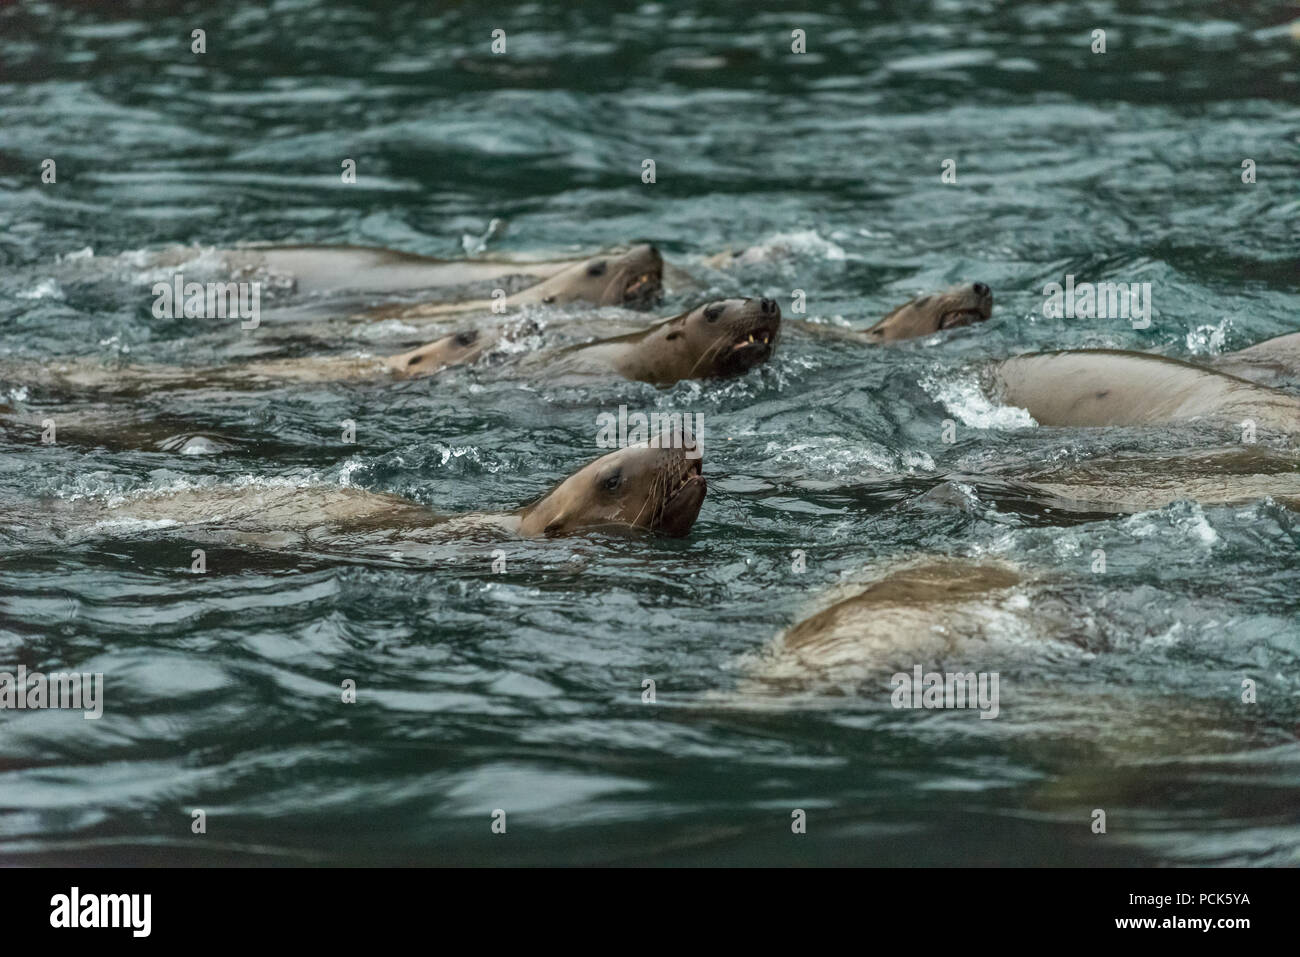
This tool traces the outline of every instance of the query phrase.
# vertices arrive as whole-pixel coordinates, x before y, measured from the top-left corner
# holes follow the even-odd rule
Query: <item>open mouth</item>
[[[684,466],[678,476],[670,485],[654,525],[655,530],[668,536],[681,537],[687,534],[695,521],[707,491],[707,484],[702,474],[702,459],[684,459]]]
[[[939,329],[948,329],[966,326],[989,319],[989,314],[979,309],[965,309],[963,310],[954,310],[943,313],[940,317]]]
[[[732,349],[737,350],[754,345],[770,349],[775,337],[774,331],[769,329],[762,329],[750,333],[739,339],[733,344]]]
[[[655,270],[650,270],[636,276],[625,286],[623,300],[625,304],[650,305],[658,301],[662,290],[660,274]]]
[[[739,336],[719,358],[718,367],[718,374],[726,376],[742,374],[754,366],[768,360],[773,353],[777,336],[777,329],[773,325],[752,329]]]

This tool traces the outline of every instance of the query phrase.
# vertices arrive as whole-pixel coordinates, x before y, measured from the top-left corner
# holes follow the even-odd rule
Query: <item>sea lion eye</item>
[[[594,263],[589,266],[587,270],[588,277],[597,277],[602,275],[606,272],[607,266],[607,262],[602,260]]]
[[[543,304],[553,304],[556,298],[554,295],[550,295],[543,298]]]
[[[713,322],[717,320],[725,310],[725,305],[720,303],[711,305],[704,310],[704,316],[709,322]]]
[[[474,329],[456,334],[455,341],[457,345],[464,347],[472,345],[478,339],[478,332]]]
[[[621,472],[616,471],[608,477],[601,483],[603,488],[608,491],[614,491],[620,486],[622,478]]]

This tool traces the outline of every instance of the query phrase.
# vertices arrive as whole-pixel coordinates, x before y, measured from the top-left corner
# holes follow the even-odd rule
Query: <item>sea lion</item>
[[[1054,507],[1089,512],[1126,514],[1160,508],[1178,501],[1193,501],[1206,506],[1238,506],[1269,499],[1289,508],[1300,510],[1300,456],[1255,445],[1184,451],[1176,455],[1136,455],[1093,457],[1076,462],[1055,463],[1017,472],[1016,491],[1052,502]]]
[[[381,247],[250,244],[227,249],[198,246],[177,246],[121,254],[108,260],[117,269],[130,271],[183,270],[197,277],[210,274],[240,281],[262,279],[306,296],[343,292],[392,293],[443,290],[457,291],[490,283],[539,283],[573,266],[592,262],[590,257],[536,260],[491,258],[446,260]],[[97,260],[93,257],[68,259],[70,270],[84,272],[96,268]]]
[[[674,317],[660,321],[642,331],[567,348],[534,357],[534,364],[545,363],[550,375],[559,376],[617,373],[629,379],[665,386],[684,379],[721,378],[741,375],[767,360],[774,354],[781,323],[781,311],[775,300],[765,299],[730,299],[706,303]]]
[[[1269,339],[1246,348],[1221,355],[1208,361],[1216,370],[1268,386],[1293,386],[1300,381],[1300,333],[1292,333]]]
[[[298,384],[355,381],[383,381],[427,376],[451,365],[474,361],[491,341],[472,330],[447,335],[403,356],[386,357],[363,354],[259,360],[213,367],[192,367],[153,365],[108,365],[92,359],[53,360],[39,368],[25,365],[0,369],[0,382],[18,382],[48,393],[145,396],[167,391],[244,391]]]
[[[992,316],[993,298],[989,285],[979,282],[953,286],[938,293],[919,297],[891,311],[877,323],[863,332],[868,341],[881,343],[925,336],[941,331],[970,325],[986,321]]]
[[[864,330],[839,327],[826,324],[800,321],[791,326],[816,337],[881,344],[928,336],[938,332],[983,322],[991,317],[993,309],[993,294],[988,284],[976,282],[956,285],[937,293],[920,296],[894,309],[872,326]]]
[[[1241,445],[1221,448],[1180,450],[1177,454],[1131,454],[1098,456],[976,474],[950,472],[918,477],[877,478],[869,483],[838,490],[837,494],[858,500],[867,507],[896,504],[906,499],[916,507],[955,508],[978,514],[991,510],[1025,516],[1036,524],[1068,525],[1158,509],[1180,501],[1192,501],[1207,507],[1243,506],[1269,499],[1288,508],[1300,510],[1300,456],[1259,445]]]
[[[578,470],[537,501],[514,512],[440,516],[407,498],[346,487],[252,484],[149,494],[118,501],[89,504],[85,501],[44,503],[31,511],[30,521],[43,528],[41,514],[71,537],[93,537],[145,525],[192,538],[286,550],[300,550],[339,541],[352,549],[368,542],[388,548],[396,540],[419,541],[484,532],[532,538],[549,538],[623,530],[647,531],[671,537],[686,537],[696,520],[707,491],[699,454],[691,459],[683,448],[660,448],[644,443],[610,452]],[[22,508],[10,510],[21,517]]]
[[[1115,350],[1075,350],[1023,355],[999,362],[983,374],[985,389],[1001,403],[1025,409],[1040,425],[1086,427],[1160,425],[1200,420],[1235,426],[1251,421],[1261,431],[1300,434],[1300,400],[1239,378],[1166,357]]]
[[[798,711],[799,721],[819,728],[819,711],[838,728],[868,734],[872,751],[893,761],[888,786],[911,787],[919,801],[933,788],[963,791],[990,814],[1005,815],[1011,793],[1019,815],[1041,815],[1075,828],[1090,845],[1097,807],[1111,815],[1111,840],[1149,840],[1153,834],[1181,846],[1173,861],[1187,862],[1187,822],[1159,816],[1170,794],[1188,786],[1188,762],[1194,775],[1228,775],[1253,766],[1251,752],[1264,762],[1294,747],[1294,719],[1285,710],[1243,709],[1219,659],[1205,666],[1203,681],[1169,680],[1169,644],[1177,642],[1179,660],[1189,660],[1197,644],[1184,644],[1197,626],[1165,630],[1179,613],[1141,614],[1154,589],[1146,583],[1084,582],[1075,569],[1056,572],[987,559],[919,556],[873,568],[868,580],[826,594],[813,612],[737,663],[735,687],[703,696],[700,710],[710,718],[752,724],[765,713]],[[934,772],[933,754],[956,756]],[[1277,820],[1276,807],[1265,801],[1265,821]],[[926,774],[915,774],[917,760],[925,761]],[[1223,855],[1218,843],[1206,853]]]
[[[1006,563],[929,556],[898,563],[872,575],[873,581],[843,585],[818,599],[821,609],[782,632],[743,668],[743,694],[792,693],[814,686],[838,688],[841,693],[854,693],[867,683],[887,699],[889,674],[912,669],[915,664],[949,667],[987,663],[991,645],[1010,646],[1033,625],[1033,609],[1027,608],[1017,590],[1026,580],[1020,570]]]
[[[662,294],[663,258],[653,245],[641,244],[621,253],[593,257],[568,265],[543,281],[500,300],[508,311],[524,306],[563,305],[578,302],[635,309],[649,308],[658,302]],[[437,317],[460,312],[491,311],[502,307],[492,300],[471,300],[466,302],[421,304],[412,306],[385,307],[367,312],[361,317],[370,320],[396,318],[406,320]]]
[[[533,354],[518,366],[528,375],[565,376],[618,375],[664,386],[683,379],[736,376],[769,359],[774,351],[781,321],[780,309],[773,300],[737,299],[710,302],[631,334]],[[206,368],[139,365],[110,367],[91,360],[56,360],[40,367],[11,367],[0,374],[1,379],[58,392],[92,392],[143,396],[165,390],[246,389],[296,383],[424,378],[452,365],[472,362],[503,339],[503,330],[498,327],[482,331],[470,329],[450,334],[409,352],[387,357],[365,355],[276,359]]]
[[[1051,453],[1043,462],[1026,464],[1018,453],[1004,466],[983,456],[978,474],[961,470],[877,475],[848,483],[804,478],[792,483],[799,494],[817,499],[823,494],[839,508],[850,508],[861,515],[899,509],[919,510],[954,509],[983,517],[996,513],[1017,515],[1036,526],[1069,526],[1158,509],[1183,500],[1211,507],[1236,507],[1268,500],[1300,511],[1300,452],[1281,450],[1260,444],[1236,444],[1214,448],[1191,448],[1165,453],[1117,453],[1077,458]],[[775,495],[791,494],[782,488]]]

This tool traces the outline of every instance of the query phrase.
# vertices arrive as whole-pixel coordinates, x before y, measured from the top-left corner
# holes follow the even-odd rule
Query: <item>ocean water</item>
[[[701,282],[664,302],[662,316],[709,295],[807,296],[807,319],[864,326],[913,295],[962,280],[988,282],[997,300],[990,323],[884,349],[787,334],[771,362],[740,379],[656,387],[619,381],[564,386],[478,365],[399,385],[326,384],[236,393],[99,401],[0,383],[0,668],[104,673],[104,717],[53,711],[0,711],[0,862],[8,864],[945,864],[1294,865],[1300,857],[1300,516],[1272,501],[1217,508],[1184,501],[1132,515],[1071,516],[993,495],[975,479],[929,494],[948,476],[1006,475],[1101,456],[1178,457],[1229,438],[1196,430],[1049,430],[980,394],[981,362],[1036,349],[1111,346],[1199,359],[1296,329],[1300,296],[1300,49],[1285,6],[1270,3],[856,2],[798,11],[773,3],[441,4],[301,2],[24,3],[0,8],[0,360],[178,364],[306,348],[204,320],[157,320],[138,253],[177,243],[351,243],[433,255],[574,255],[645,239]],[[709,495],[688,539],[591,537],[542,542],[463,541],[420,551],[207,549],[207,574],[190,573],[192,542],[172,528],[124,527],[94,538],[52,536],[41,517],[109,496],[233,483],[352,486],[406,496],[439,512],[519,507],[595,456],[596,414],[619,407],[704,414]],[[1000,717],[892,709],[887,685],[759,701],[743,691],[753,656],[845,579],[926,554],[1012,562],[1036,581],[1006,613],[1017,653],[987,662],[1003,681]],[[1151,283],[1152,323],[1044,317],[1043,286],[1066,278]],[[707,269],[705,256],[759,245],[769,254],[728,271]],[[41,418],[73,425],[56,444],[40,443]],[[113,423],[154,422],[148,443]],[[340,183],[342,159],[356,159],[357,183]],[[341,420],[357,422],[356,443],[339,442]],[[506,30],[507,53],[490,53],[494,29]],[[807,834],[791,833],[793,810],[807,812]],[[793,29],[806,31],[807,53],[791,53]]]

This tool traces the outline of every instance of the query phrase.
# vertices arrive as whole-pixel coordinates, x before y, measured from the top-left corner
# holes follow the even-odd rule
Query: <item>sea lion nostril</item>
[[[989,286],[981,282],[973,283],[973,290],[977,295],[982,297],[988,295],[991,291]]]

